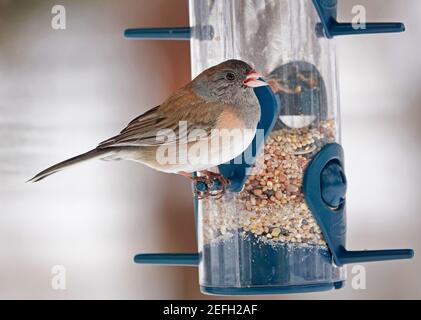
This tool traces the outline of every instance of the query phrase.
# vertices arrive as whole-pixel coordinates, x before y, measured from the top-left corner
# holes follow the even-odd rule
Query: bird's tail
[[[71,158],[61,162],[48,168],[34,176],[34,177],[26,182],[37,182],[45,178],[50,175],[62,170],[66,168],[88,160],[99,158],[105,158],[110,155],[114,152],[109,149],[105,148],[106,149],[94,149],[82,154]]]

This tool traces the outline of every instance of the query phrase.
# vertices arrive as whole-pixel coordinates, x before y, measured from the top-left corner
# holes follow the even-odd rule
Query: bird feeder
[[[255,140],[241,156],[214,169],[229,181],[228,189],[222,198],[209,197],[202,199],[195,198],[195,212],[199,253],[185,254],[140,254],[135,257],[136,263],[148,263],[198,266],[202,293],[222,295],[268,294],[319,291],[341,288],[345,282],[345,264],[411,258],[414,252],[409,249],[362,251],[349,251],[346,247],[346,225],[345,206],[346,182],[343,151],[341,145],[337,75],[333,37],[351,34],[401,32],[405,27],[400,23],[367,23],[364,29],[354,29],[350,23],[336,22],[336,0],[267,0],[255,1],[233,0],[190,0],[190,26],[183,28],[128,29],[125,34],[127,38],[150,39],[182,39],[191,41],[192,77],[205,69],[226,60],[235,58],[254,64],[255,69],[262,73],[270,86],[255,88],[262,114]],[[208,186],[193,185],[199,192]]]

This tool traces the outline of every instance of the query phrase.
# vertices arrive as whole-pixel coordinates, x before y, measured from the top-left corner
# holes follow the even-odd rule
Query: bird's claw
[[[207,171],[203,175],[194,177],[193,179],[194,183],[194,192],[198,199],[204,199],[210,197],[217,199],[221,199],[225,193],[229,182],[225,177],[220,174],[215,173]]]

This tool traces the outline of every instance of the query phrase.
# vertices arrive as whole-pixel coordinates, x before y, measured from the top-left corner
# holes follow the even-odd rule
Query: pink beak
[[[243,84],[249,87],[256,88],[254,87],[268,86],[269,84],[262,80],[259,80],[259,78],[262,78],[262,75],[253,70],[246,76],[246,77],[243,82]]]

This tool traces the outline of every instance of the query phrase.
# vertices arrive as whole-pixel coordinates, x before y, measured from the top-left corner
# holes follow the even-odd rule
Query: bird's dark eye
[[[230,81],[232,81],[236,79],[236,77],[234,73],[232,72],[228,72],[227,74],[226,72],[225,78]]]

